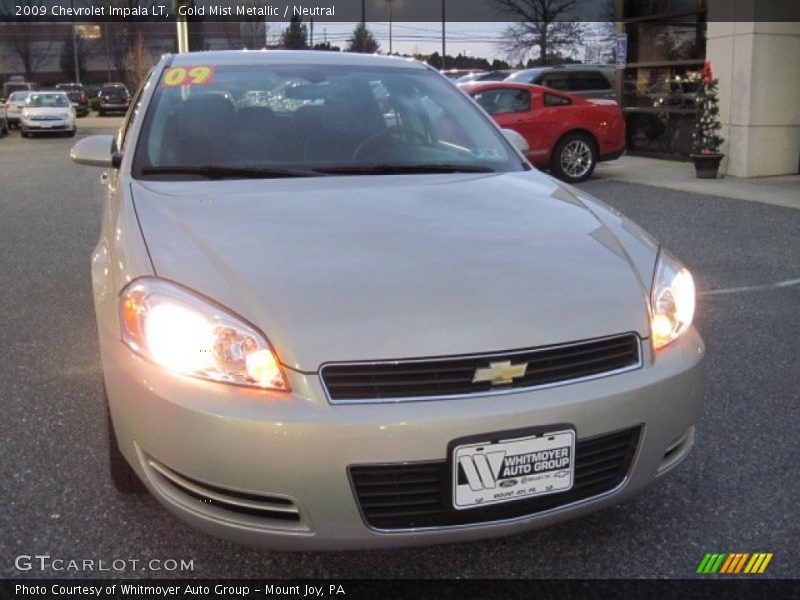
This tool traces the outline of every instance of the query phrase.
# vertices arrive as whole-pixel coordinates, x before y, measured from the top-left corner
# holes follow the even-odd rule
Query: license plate
[[[452,452],[453,501],[455,509],[465,509],[517,500],[567,491],[573,487],[574,474],[575,430],[569,429],[510,439],[463,444],[455,447]]]

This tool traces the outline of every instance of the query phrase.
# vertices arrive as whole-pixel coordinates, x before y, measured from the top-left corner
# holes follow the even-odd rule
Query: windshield
[[[69,100],[65,94],[31,94],[28,100],[28,106],[33,107],[42,107],[46,108],[55,107],[69,107]]]
[[[413,167],[430,168],[446,165],[454,170],[519,171],[527,167],[498,131],[466,96],[434,72],[416,68],[343,66],[339,65],[232,65],[208,67],[204,77],[180,77],[182,69],[167,69],[153,94],[134,157],[134,176],[191,178],[192,174],[187,169],[169,171],[169,167],[210,167],[230,169],[290,169],[308,174],[316,169],[339,167],[342,174],[369,170],[376,175],[383,166],[387,172],[413,172]]]
[[[23,101],[31,94],[28,92],[16,92],[10,95],[9,100],[11,101]]]
[[[517,72],[507,77],[506,81],[517,82],[521,82],[525,83],[533,81],[537,76],[544,72],[544,69],[531,69]]]

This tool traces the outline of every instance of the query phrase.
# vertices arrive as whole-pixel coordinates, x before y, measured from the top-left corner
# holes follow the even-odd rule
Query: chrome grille
[[[640,341],[635,333],[560,345],[491,354],[425,359],[348,363],[328,363],[321,368],[321,377],[330,400],[335,403],[396,401],[495,393],[512,390],[533,388],[572,382],[638,368],[641,364]],[[476,371],[507,360],[511,365],[527,365],[524,374],[507,383],[498,385],[487,381],[474,382]]]

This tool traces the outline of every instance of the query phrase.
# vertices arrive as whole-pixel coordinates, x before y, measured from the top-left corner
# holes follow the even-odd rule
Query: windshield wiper
[[[464,173],[491,173],[496,172],[493,168],[481,165],[435,164],[426,164],[396,165],[387,164],[383,165],[352,165],[325,167],[314,167],[315,171],[327,174],[346,175],[381,175],[404,174],[433,174]]]
[[[262,179],[308,177],[321,176],[317,171],[276,167],[228,167],[208,165],[200,166],[179,166],[157,166],[145,167],[141,169],[142,175],[194,175],[209,179],[243,178]]]

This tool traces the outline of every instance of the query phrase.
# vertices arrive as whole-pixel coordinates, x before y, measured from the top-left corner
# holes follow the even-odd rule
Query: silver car
[[[135,97],[118,135],[86,137],[71,150],[76,163],[108,167],[106,208],[91,268],[108,411],[111,476],[122,493],[145,488],[176,516],[213,535],[274,549],[370,548],[462,541],[515,533],[595,511],[632,497],[678,466],[692,451],[704,391],[704,344],[692,324],[696,294],[689,270],[638,227],[596,199],[533,169],[523,156],[520,138],[497,128],[489,116],[432,68],[414,61],[372,55],[268,51],[165,55]],[[268,107],[249,102],[252,93],[279,89],[292,101]]]
[[[560,91],[588,98],[616,100],[616,94],[613,88],[615,73],[614,67],[608,66],[575,65],[560,65],[535,68],[519,71],[508,76],[506,81],[539,85]]]
[[[36,91],[30,94],[27,98],[21,114],[20,127],[22,137],[28,137],[38,133],[66,132],[71,137],[76,134],[76,127],[75,123],[76,113],[66,93],[60,91],[48,92],[50,91],[40,92]]]
[[[11,94],[6,103],[6,115],[9,128],[16,126],[19,126],[22,116],[22,112],[26,101],[31,92],[23,91],[18,91]]]

